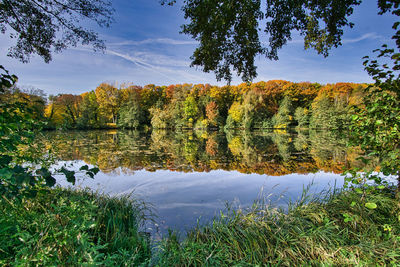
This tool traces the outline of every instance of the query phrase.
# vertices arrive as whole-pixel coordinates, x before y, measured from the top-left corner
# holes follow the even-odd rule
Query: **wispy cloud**
[[[364,34],[361,36],[357,38],[346,38],[342,40],[343,45],[344,44],[348,44],[355,43],[365,40],[369,40],[382,39],[383,37],[373,32],[372,33],[368,33]]]
[[[120,53],[115,51],[109,50],[107,50],[106,53],[112,55],[120,57],[133,63],[139,67],[143,68],[147,70],[153,71],[157,73],[170,80],[175,80],[175,79],[166,74],[161,71],[160,72],[160,68],[148,63],[144,61],[139,58],[125,54]]]
[[[126,52],[126,49],[119,47],[111,48],[109,47],[103,52],[107,55],[123,59],[146,72],[146,75],[151,75],[148,73],[155,73],[160,77],[164,77],[161,79],[153,76],[153,83],[166,78],[169,80],[160,83],[182,83],[186,82],[191,83],[215,83],[214,76],[205,74],[190,67],[190,63],[188,60],[180,59],[180,56],[166,55],[161,52],[137,51],[140,49],[135,49],[131,52]],[[90,55],[94,53],[92,49],[84,46],[79,46],[71,49],[72,50],[84,52]],[[113,62],[123,69],[129,67],[129,66],[113,61]],[[108,60],[113,60],[109,58]]]
[[[127,46],[132,45],[136,46],[148,44],[156,44],[177,45],[194,45],[198,43],[198,42],[191,40],[180,40],[168,38],[156,38],[152,39],[147,39],[139,41],[137,41],[127,40],[119,42],[111,42],[107,43],[107,45],[112,46]]]
[[[139,58],[143,61],[147,62],[151,62],[151,64],[159,65],[163,66],[167,66],[182,67],[186,68],[190,66],[190,61],[186,60],[179,59],[179,55],[177,56],[172,56],[164,55],[159,53],[155,53],[146,51],[136,51],[132,53],[135,57]]]
[[[342,44],[348,44],[360,42],[366,40],[371,40],[382,39],[383,37],[374,32],[370,32],[372,33],[367,33],[355,38],[346,38],[342,39]],[[300,34],[296,34],[296,33],[292,36],[292,40],[288,41],[288,44],[304,44],[304,40],[302,36]],[[263,43],[263,45],[268,45],[268,43]]]
[[[117,56],[133,63],[139,67],[148,70],[152,71],[176,83],[182,82],[182,77],[187,80],[193,81],[200,80],[201,77],[197,75],[193,75],[187,72],[187,70],[178,70],[179,65],[182,67],[188,67],[188,65],[184,63],[183,65],[181,61],[171,58],[169,62],[167,57],[150,53],[141,52],[131,55],[108,49],[106,52],[107,54]],[[178,62],[181,62],[181,64],[175,64]]]

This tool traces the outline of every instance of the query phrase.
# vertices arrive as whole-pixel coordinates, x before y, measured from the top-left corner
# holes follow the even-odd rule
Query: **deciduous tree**
[[[327,56],[330,49],[341,45],[343,32],[346,27],[352,28],[354,24],[348,19],[355,9],[363,0],[326,0],[322,1],[302,0],[266,0],[266,8],[262,9],[261,0],[222,0],[218,1],[184,0],[182,10],[189,23],[182,25],[182,33],[186,34],[199,41],[199,45],[195,50],[192,56],[192,66],[199,66],[206,72],[214,71],[218,80],[224,79],[229,82],[232,77],[232,71],[236,72],[245,81],[250,81],[257,75],[255,63],[255,56],[263,55],[272,60],[278,60],[278,51],[291,40],[294,33],[299,33],[304,39],[304,49],[314,49],[320,54]],[[395,12],[399,4],[398,0],[377,0],[379,15],[389,12]],[[161,0],[165,4],[173,4],[176,0]],[[396,39],[400,44],[400,32],[397,32]],[[264,23],[265,27],[261,29],[260,25]]]
[[[118,90],[116,87],[106,83],[102,83],[96,88],[95,92],[97,100],[99,104],[100,109],[103,114],[111,119],[112,123],[116,123],[117,119],[118,111],[120,107],[120,95]]]
[[[36,54],[42,57],[46,63],[52,59],[52,53],[61,51],[65,49],[69,46],[75,46],[80,43],[85,45],[92,44],[94,49],[105,49],[104,42],[100,40],[97,33],[81,26],[81,23],[87,21],[93,21],[102,27],[108,27],[112,21],[112,15],[113,11],[110,0],[2,0],[0,3],[0,32],[4,34],[8,33],[11,38],[17,41],[9,50],[8,55],[18,59],[23,62],[28,62],[32,54]]]

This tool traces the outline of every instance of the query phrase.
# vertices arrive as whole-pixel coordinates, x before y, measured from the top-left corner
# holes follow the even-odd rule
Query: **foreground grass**
[[[180,242],[176,234],[172,234],[162,243],[158,266],[294,266],[316,266],[327,265],[340,266],[357,265],[361,266],[394,265],[400,265],[400,224],[399,201],[395,198],[393,189],[377,190],[366,197],[362,197],[353,191],[344,191],[335,194],[331,194],[323,200],[315,200],[306,204],[302,203],[290,206],[287,213],[277,211],[261,205],[257,205],[249,212],[238,211],[214,221],[211,225],[194,229]],[[368,202],[377,203],[377,209],[369,209],[364,206]]]
[[[0,265],[11,266],[71,266],[91,265],[114,266],[134,266],[147,265],[150,258],[150,243],[147,237],[139,233],[138,228],[143,221],[141,209],[142,205],[127,198],[112,198],[85,191],[75,191],[60,188],[40,191],[36,198],[20,201],[10,200],[0,196]]]
[[[163,266],[311,266],[331,265],[335,266],[350,265],[370,266],[383,265],[400,265],[400,208],[394,189],[377,190],[364,197],[352,191],[344,191],[333,194],[327,194],[325,198],[305,201],[289,206],[287,213],[259,204],[247,212],[240,211],[232,212],[228,215],[223,215],[208,226],[195,228],[182,239],[172,233],[161,241],[158,250],[151,255],[150,239],[138,231],[143,219],[143,205],[127,198],[112,198],[84,191],[75,191],[57,188],[40,192],[36,198],[22,201],[11,201],[0,196],[0,266],[72,266],[146,266],[150,265]],[[369,209],[364,205],[368,202],[377,203],[377,209]]]

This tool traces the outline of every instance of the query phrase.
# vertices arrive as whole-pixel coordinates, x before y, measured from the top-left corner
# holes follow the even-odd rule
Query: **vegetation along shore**
[[[367,195],[351,190],[328,192],[312,197],[305,195],[296,203],[290,204],[287,211],[278,210],[261,202],[255,204],[247,210],[232,210],[216,218],[210,224],[193,229],[183,236],[175,232],[159,241],[154,241],[143,231],[147,210],[144,204],[131,198],[122,197],[112,198],[87,191],[56,188],[40,191],[35,198],[18,201],[13,201],[5,197],[0,198],[0,226],[0,265],[6,266],[91,265],[116,266],[227,266],[238,265],[243,266],[346,265],[396,265],[400,260],[399,238],[400,230],[399,206],[395,187],[380,189],[376,188]],[[376,208],[370,206],[366,203],[376,203]]]
[[[0,29],[3,51],[8,48],[7,56],[27,64],[35,54],[49,64],[53,55],[72,46],[75,53],[86,53],[83,58],[68,61],[68,68],[32,75],[36,85],[45,85],[56,74],[68,75],[87,66],[112,66],[114,78],[127,68],[89,56],[84,44],[105,52],[106,42],[120,48],[106,52],[107,56],[130,62],[129,73],[140,79],[145,70],[169,80],[147,80],[141,84],[154,83],[169,84],[176,72],[187,74],[188,63],[180,57],[169,61],[166,45],[192,45],[191,65],[207,73],[214,72],[216,82],[226,80],[226,86],[213,86],[205,80],[166,86],[105,83],[94,82],[90,77],[105,78],[86,69],[78,75],[90,84],[97,84],[87,91],[64,92],[46,97],[43,91],[20,86],[13,69],[23,70],[18,75],[29,76],[29,72],[7,60],[7,66],[0,65],[0,266],[354,266],[400,266],[400,11],[399,0],[331,0],[321,1],[293,0],[246,0],[238,1],[160,0],[161,5],[179,6],[183,16],[180,32],[192,37],[191,41],[170,39],[172,32],[159,33],[169,28],[168,19],[146,1],[130,6],[122,1],[100,0],[0,0]],[[301,198],[282,208],[269,204],[268,199],[257,200],[251,207],[228,209],[210,222],[193,227],[186,233],[172,231],[156,240],[144,225],[152,220],[153,211],[136,194],[112,196],[73,187],[81,176],[91,178],[122,167],[126,170],[155,169],[182,171],[236,170],[240,172],[275,175],[322,171],[343,174],[344,186],[310,196],[306,189]],[[257,69],[258,56],[278,61],[278,51],[291,41],[303,38],[305,48],[327,57],[332,48],[347,46],[336,61],[345,61],[324,73],[344,75],[340,66],[351,65],[343,55],[354,58],[352,53],[373,50],[374,55],[362,58],[367,77],[351,72],[348,76],[367,83],[346,83],[330,77],[320,83],[279,80],[253,82],[259,71],[268,77],[288,77],[284,71],[267,73],[271,68]],[[93,147],[61,137],[69,129],[114,129],[115,133],[108,136],[95,135]],[[308,69],[299,74],[317,78],[321,73],[307,54],[291,53],[287,52],[292,62]],[[153,142],[141,143],[146,149],[137,154],[129,135],[119,134],[117,129],[143,130]],[[113,33],[105,31],[113,23],[115,10],[130,13]],[[321,148],[320,143],[329,143],[320,129],[346,141]],[[77,169],[62,163],[62,159],[70,163],[71,159],[84,159]],[[38,137],[45,130],[53,130],[54,142]],[[364,27],[354,35],[348,31],[355,26],[353,19]],[[295,146],[289,131],[294,129],[300,134]],[[251,138],[248,130],[256,130],[266,136]],[[374,1],[375,18],[364,14],[371,8]],[[241,79],[244,83],[232,86],[232,78]],[[71,187],[59,186],[61,176]],[[105,32],[97,32],[83,26],[95,26]],[[166,130],[172,130],[175,139],[167,138]],[[140,45],[146,45],[144,52],[134,53]],[[156,157],[164,157],[160,165],[153,164]],[[135,18],[135,25],[121,25]],[[165,51],[154,56],[149,51]],[[311,141],[301,134],[306,130]],[[260,148],[250,144],[260,141]],[[74,149],[73,142],[84,152]],[[118,30],[129,28],[129,34]],[[225,155],[218,154],[219,145]],[[217,137],[217,131],[227,137]]]

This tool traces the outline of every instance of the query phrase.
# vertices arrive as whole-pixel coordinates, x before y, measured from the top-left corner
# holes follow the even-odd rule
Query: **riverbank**
[[[145,219],[143,213],[145,206],[141,203],[126,197],[118,198],[113,198],[86,191],[56,188],[40,190],[36,197],[22,200],[10,200],[0,196],[0,266],[79,266],[83,265],[104,266],[135,266],[146,265],[150,260],[150,241],[147,235],[139,231],[141,225]]]
[[[389,189],[377,190],[363,197],[353,191],[344,191],[334,194],[328,194],[322,199],[309,200],[308,204],[301,202],[293,205],[289,205],[288,212],[283,212],[261,205],[257,205],[249,212],[238,211],[226,216],[222,216],[207,227],[200,227],[191,231],[180,243],[178,237],[174,233],[165,239],[161,249],[160,266],[262,266],[318,266],[322,265],[335,266],[347,266],[351,265],[370,266],[396,265],[400,263],[400,223],[398,199],[395,198],[394,189]],[[373,209],[366,208],[366,203],[376,203],[377,207]]]
[[[141,230],[140,226],[145,222],[144,204],[128,198],[112,198],[85,191],[74,191],[57,188],[40,192],[36,198],[19,202],[1,198],[0,216],[0,265],[77,265],[88,264],[112,266],[185,266],[280,265],[286,266],[307,265],[397,265],[400,261],[400,209],[394,188],[377,189],[364,197],[353,191],[344,191],[313,199],[305,198],[298,203],[290,205],[286,213],[258,203],[249,211],[233,211],[214,220],[212,224],[194,229],[181,239],[177,233],[172,233],[158,244],[153,243]],[[365,203],[376,203],[377,207],[373,209],[366,207]],[[159,248],[151,253],[152,245]]]

